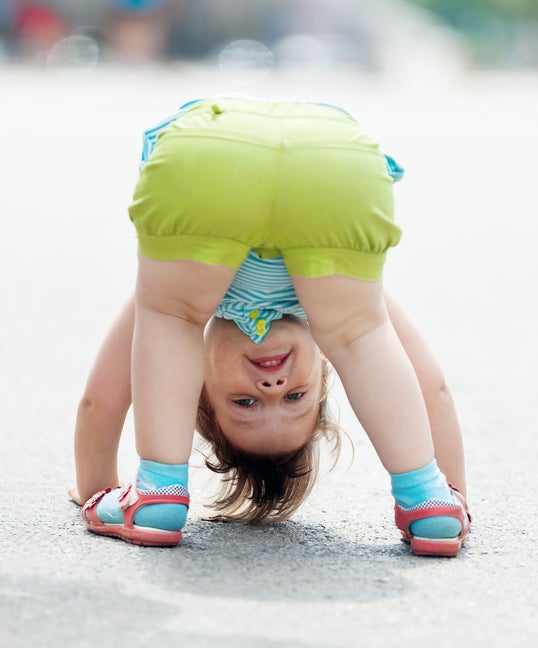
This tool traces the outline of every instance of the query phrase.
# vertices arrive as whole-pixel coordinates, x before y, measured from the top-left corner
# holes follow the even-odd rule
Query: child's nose
[[[285,389],[287,384],[287,380],[283,375],[282,377],[268,378],[262,379],[257,381],[257,385],[260,390],[268,392],[277,392],[281,391]]]

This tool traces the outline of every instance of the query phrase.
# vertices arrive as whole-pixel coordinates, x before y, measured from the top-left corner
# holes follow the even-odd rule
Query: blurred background
[[[209,60],[221,54],[227,43],[246,39],[250,44],[247,54],[251,65],[254,58],[258,65],[280,67],[299,65],[313,66],[343,64],[370,71],[383,71],[398,62],[413,66],[446,59],[454,66],[481,67],[538,67],[538,0],[349,0],[179,0],[43,0],[36,2],[25,0],[0,0],[0,62],[30,62],[35,64],[92,66],[101,63],[119,62],[127,64],[184,60]],[[235,61],[246,52],[224,53]]]
[[[21,303],[25,287],[40,315],[27,316],[27,339],[33,339],[40,355],[59,326],[65,326],[60,350],[77,381],[84,372],[73,360],[76,353],[85,366],[116,307],[133,285],[135,241],[125,210],[137,179],[142,131],[193,98],[232,92],[264,97],[321,101],[346,107],[406,170],[405,181],[397,185],[398,218],[406,234],[387,265],[387,276],[425,328],[456,390],[465,395],[473,393],[470,383],[480,384],[480,394],[495,400],[503,382],[490,365],[503,353],[511,359],[514,349],[498,343],[509,330],[524,348],[514,356],[514,363],[538,363],[535,329],[538,293],[524,284],[537,274],[536,237],[535,152],[538,142],[538,0],[0,0],[0,212],[2,223],[0,276],[4,310],[9,311],[5,295],[13,293],[13,321],[20,337]],[[53,313],[66,310],[62,293],[67,278],[82,285],[72,289],[73,308],[63,323]],[[64,344],[75,318],[86,343]],[[519,395],[535,393],[534,382],[526,382],[522,371]],[[41,320],[39,335],[35,332],[35,318],[50,312],[50,331]],[[500,301],[510,322],[502,326],[497,316]],[[444,340],[455,338],[459,353],[451,353]],[[9,320],[0,320],[0,345]],[[84,314],[88,303],[95,305],[90,318]],[[18,267],[18,282],[6,281]],[[54,228],[43,214],[54,214]],[[461,358],[465,357],[468,371],[462,373]],[[530,311],[521,317],[521,304]]]

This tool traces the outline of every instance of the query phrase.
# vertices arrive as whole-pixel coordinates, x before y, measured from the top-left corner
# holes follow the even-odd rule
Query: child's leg
[[[187,465],[191,450],[197,407],[203,381],[203,328],[221,299],[233,277],[234,271],[224,266],[210,266],[191,261],[156,261],[140,256],[137,287],[135,329],[133,344],[132,387],[137,450],[142,460],[138,471],[136,485],[140,491],[167,495],[187,491]],[[134,525],[167,530],[179,530],[185,521],[186,509],[182,504],[165,503],[146,506],[136,511]],[[120,525],[123,513],[117,499],[122,492],[113,491],[102,497],[97,506],[97,514],[100,520],[111,525]]]
[[[203,383],[204,362],[203,355],[203,329],[233,278],[234,270],[223,266],[211,266],[188,260],[174,261],[156,261],[140,256],[136,298],[136,314],[133,347],[132,382],[134,415],[137,450],[141,458],[170,464],[187,462],[190,455],[199,396]]]
[[[352,407],[372,442],[381,461],[392,477],[393,493],[398,504],[403,507],[413,507],[428,500],[453,501],[446,480],[435,464],[433,444],[425,405],[415,372],[389,320],[384,301],[381,282],[364,282],[341,275],[315,278],[293,277],[298,297],[308,315],[313,336],[336,370],[343,384]],[[418,525],[422,532],[437,538],[447,533],[446,519],[431,519],[434,523]],[[456,519],[450,534],[457,536],[461,530],[461,524]]]
[[[466,485],[464,455],[462,436],[457,414],[450,391],[447,386],[441,369],[418,327],[393,292],[385,286],[384,295],[390,319],[417,375],[426,406],[433,440],[435,456],[440,469],[445,474],[448,481],[456,486],[465,497]]]
[[[364,282],[341,275],[315,278],[293,277],[298,297],[307,314],[314,339],[334,366],[343,384],[352,407],[372,442],[383,465],[391,473],[405,472],[424,466],[433,459],[434,454],[427,414],[417,378],[411,364],[396,335],[388,317],[384,302],[381,282]]]

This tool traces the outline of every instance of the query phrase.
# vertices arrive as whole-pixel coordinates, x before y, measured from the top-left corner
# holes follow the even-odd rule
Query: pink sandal
[[[414,508],[405,509],[395,504],[395,523],[400,530],[404,540],[410,543],[414,555],[450,557],[456,556],[470,528],[471,518],[464,498],[458,489],[449,484],[452,494],[459,501],[452,504],[432,501],[421,504]],[[456,518],[461,523],[462,529],[460,535],[454,538],[426,538],[415,536],[410,532],[410,526],[414,521],[435,516],[447,516]]]
[[[145,493],[138,490],[133,484],[128,484],[119,497],[118,504],[123,513],[123,524],[108,524],[101,521],[97,515],[96,508],[99,501],[113,489],[109,488],[97,493],[85,503],[82,509],[82,517],[88,530],[97,534],[116,537],[134,544],[150,546],[176,546],[182,541],[182,531],[169,531],[156,528],[136,526],[134,522],[134,516],[139,509],[149,504],[181,504],[189,507],[189,498],[187,490],[180,486],[176,488],[184,494]]]

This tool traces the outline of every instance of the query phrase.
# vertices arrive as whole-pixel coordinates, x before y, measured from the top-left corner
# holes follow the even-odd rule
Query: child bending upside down
[[[452,401],[436,362],[406,312],[381,281],[386,250],[399,242],[400,232],[393,219],[392,184],[402,170],[378,148],[348,113],[329,105],[218,98],[190,102],[172,118],[146,134],[142,168],[130,212],[139,240],[139,267],[135,297],[125,308],[103,344],[79,408],[75,438],[77,485],[70,493],[80,503],[101,488],[81,509],[88,530],[143,545],[172,546],[180,543],[188,509],[188,467],[195,427],[211,444],[214,455],[208,466],[226,477],[216,506],[221,518],[271,522],[289,518],[311,490],[317,471],[317,441],[325,436],[338,448],[338,432],[326,409],[327,362],[339,375],[351,405],[391,479],[396,524],[416,555],[454,556],[469,530],[461,436]],[[116,458],[119,437],[132,399],[139,466],[135,481],[124,488],[105,488],[118,484]]]

